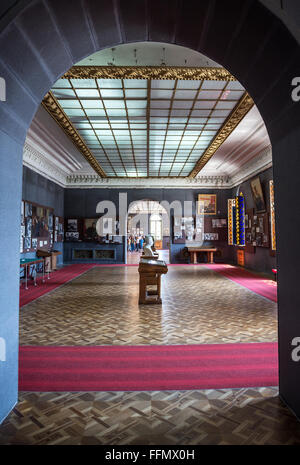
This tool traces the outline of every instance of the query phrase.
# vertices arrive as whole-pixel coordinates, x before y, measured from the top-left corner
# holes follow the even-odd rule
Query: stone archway
[[[190,0],[165,0],[106,0],[99,2],[91,0],[74,0],[71,7],[68,0],[34,0],[14,2],[13,8],[0,20],[0,76],[5,79],[7,87],[7,102],[0,102],[1,128],[0,132],[1,162],[0,178],[1,206],[0,251],[4,273],[0,290],[1,310],[0,319],[1,337],[6,341],[7,359],[1,365],[0,422],[17,401],[18,353],[18,278],[19,209],[21,197],[22,167],[22,150],[27,130],[40,102],[55,81],[75,63],[98,50],[126,42],[151,41],[174,43],[200,51],[224,66],[242,83],[256,103],[268,129],[272,145],[277,212],[277,227],[279,295],[280,394],[294,411],[300,416],[299,386],[300,382],[299,367],[291,358],[291,340],[300,334],[298,278],[300,274],[300,242],[291,243],[291,238],[296,237],[300,227],[300,218],[297,214],[298,200],[298,181],[300,133],[298,129],[300,117],[300,105],[291,100],[291,80],[299,74],[300,48],[285,26],[257,0],[230,0],[221,2]],[[9,232],[3,227],[4,223],[9,226]]]

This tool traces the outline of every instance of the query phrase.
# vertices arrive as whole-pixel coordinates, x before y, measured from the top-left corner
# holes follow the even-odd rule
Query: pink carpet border
[[[206,267],[218,273],[236,283],[249,290],[274,302],[277,302],[277,283],[271,280],[255,274],[245,269],[231,265],[225,264],[205,264]]]
[[[93,264],[76,264],[72,265],[68,265],[50,274],[50,278],[49,281],[46,274],[45,279],[45,283],[42,283],[42,279],[40,277],[37,281],[37,286],[34,286],[32,282],[29,281],[27,290],[23,287],[24,283],[20,289],[20,308],[21,308],[42,296],[50,292],[71,281],[91,269],[96,265]]]
[[[19,360],[19,390],[24,391],[44,392],[63,391],[72,392],[85,391],[145,391],[211,389],[225,389],[272,386],[278,386],[278,343],[231,343],[224,344],[150,346],[21,346]]]

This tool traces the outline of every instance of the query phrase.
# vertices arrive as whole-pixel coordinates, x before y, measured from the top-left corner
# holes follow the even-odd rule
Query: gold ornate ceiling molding
[[[104,178],[108,177],[104,171],[94,156],[91,152],[86,145],[84,141],[76,130],[63,110],[51,92],[47,93],[42,102],[42,105],[51,116],[59,125],[81,153],[100,177]]]
[[[176,79],[185,80],[202,80],[225,81],[236,81],[236,78],[225,69],[220,67],[171,67],[163,66],[159,67],[153,66],[75,66],[62,76],[62,79],[139,79],[149,79],[172,80]]]
[[[253,101],[249,94],[245,92],[236,107],[232,111],[215,137],[212,142],[198,161],[193,169],[189,175],[190,178],[195,178],[202,169],[215,153],[217,150],[224,142],[234,130],[249,111],[254,105]]]

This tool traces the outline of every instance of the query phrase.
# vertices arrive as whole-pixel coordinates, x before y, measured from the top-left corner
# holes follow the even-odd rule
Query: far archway
[[[129,206],[126,224],[127,230],[127,263],[136,263],[139,259],[139,255],[142,251],[145,236],[149,234],[153,237],[155,249],[159,252],[160,257],[169,263],[170,257],[170,219],[166,210],[159,202],[147,199],[135,201]]]

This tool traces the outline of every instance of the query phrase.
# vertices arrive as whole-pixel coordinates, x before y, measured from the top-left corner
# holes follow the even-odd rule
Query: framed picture
[[[25,202],[25,217],[31,217],[32,215],[32,204],[31,204],[27,202]]]
[[[48,230],[51,231],[53,230],[53,216],[50,212],[50,214],[48,214]]]
[[[217,206],[217,202],[216,195],[214,194],[198,194],[198,215],[202,214],[207,215],[214,215],[216,214]]]
[[[212,228],[223,228],[227,227],[227,220],[225,219],[212,219]]]
[[[218,233],[204,233],[204,240],[207,241],[211,241],[218,240],[219,238],[219,237]]]
[[[257,212],[265,212],[266,208],[265,207],[265,203],[261,185],[259,176],[250,182],[254,204],[255,204],[255,208]]]
[[[27,250],[31,249],[31,237],[25,237],[24,242],[24,249],[28,249]]]
[[[85,219],[84,222],[84,238],[87,240],[97,240],[99,236],[98,235],[96,228],[97,219]]]
[[[26,218],[25,229],[25,234],[26,236],[31,238],[32,228],[32,219],[29,217]],[[29,247],[24,247],[27,248]]]
[[[67,231],[70,232],[77,232],[78,224],[78,223],[77,219],[68,219],[67,222]]]
[[[79,239],[79,232],[66,232],[65,234],[67,242],[68,241],[78,241]]]

